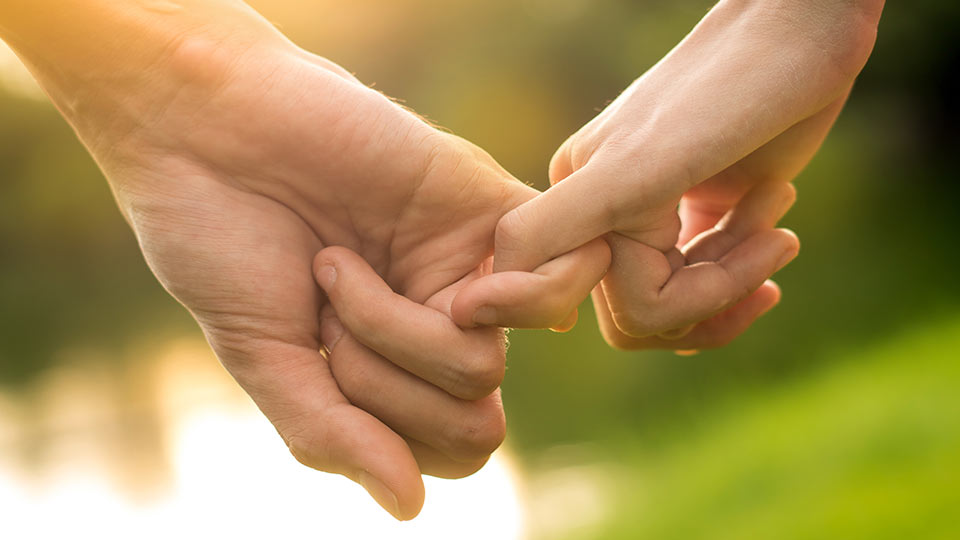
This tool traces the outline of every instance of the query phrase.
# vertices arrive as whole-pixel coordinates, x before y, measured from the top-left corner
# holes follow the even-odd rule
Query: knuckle
[[[451,393],[457,397],[467,400],[478,400],[490,395],[498,388],[505,374],[505,352],[482,351],[468,356],[466,360],[453,367],[453,381]]]
[[[324,471],[330,471],[330,467],[329,450],[324,440],[312,435],[308,432],[303,430],[285,430],[277,428],[286,444],[291,455],[300,463],[311,468]]]
[[[239,68],[240,60],[234,56],[223,54],[217,42],[206,37],[193,34],[177,36],[164,52],[164,57],[174,74],[184,81],[188,81],[191,85],[206,89],[211,89],[219,88],[228,83],[235,71]]]
[[[658,321],[652,309],[625,309],[611,312],[611,316],[617,328],[624,334],[629,337],[636,338],[641,338],[648,337],[657,333],[662,322]]]
[[[456,460],[470,462],[484,459],[495,451],[504,441],[506,434],[506,423],[502,405],[498,396],[491,396],[486,399],[471,403],[459,422],[450,427],[447,441],[451,457]]]
[[[614,328],[603,327],[601,332],[606,343],[615,349],[622,351],[632,351],[645,349],[643,342],[635,338],[633,338]]]
[[[292,456],[300,463],[308,467],[313,467],[314,460],[307,456],[309,447],[302,438],[296,437],[290,437],[286,439],[287,447]]]
[[[520,250],[524,243],[526,225],[526,221],[524,217],[522,207],[517,207],[501,217],[496,226],[495,231],[495,244],[498,250]]]
[[[444,157],[449,155],[446,150],[458,144],[456,137],[438,130],[429,130],[419,143],[423,158],[420,169],[420,178],[427,178],[437,173],[438,171],[445,163]]]

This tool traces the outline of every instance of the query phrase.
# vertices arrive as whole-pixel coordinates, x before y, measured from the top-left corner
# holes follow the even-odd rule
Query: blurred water
[[[455,537],[467,539],[519,539],[523,525],[518,478],[507,452],[499,451],[482,471],[462,481],[427,480],[427,501],[421,516],[411,523],[398,523],[377,507],[360,487],[341,477],[312,471],[295,462],[274,430],[221,368],[203,342],[187,340],[173,343],[153,359],[146,359],[131,371],[109,369],[90,356],[77,355],[41,377],[20,397],[0,396],[0,527],[4,538],[157,538],[190,537],[271,538],[276,537],[437,539]]]

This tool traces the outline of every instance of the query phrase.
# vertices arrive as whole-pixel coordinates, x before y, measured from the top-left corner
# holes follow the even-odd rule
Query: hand
[[[399,519],[414,518],[424,501],[421,473],[457,478],[474,472],[503,440],[505,422],[497,388],[504,371],[504,339],[500,329],[459,330],[449,318],[450,302],[458,289],[489,270],[495,224],[505,213],[538,193],[514,179],[484,152],[462,139],[440,132],[327,61],[300,50],[261,25],[243,32],[244,44],[191,34],[158,60],[144,78],[152,83],[143,89],[75,92],[59,87],[55,95],[81,97],[64,110],[110,180],[123,213],[135,231],[148,264],[165,287],[194,314],[221,361],[272,422],[296,458],[308,466],[345,475],[363,484],[377,501]],[[529,276],[536,287],[556,287],[571,267],[586,278],[581,295],[605,272],[610,255],[604,242],[596,242]],[[569,319],[577,304],[570,304],[558,324]],[[326,295],[316,289],[311,263]]]
[[[882,2],[865,2],[854,6],[825,2],[749,5],[722,1],[675,50],[634,84],[597,117],[566,141],[551,161],[549,192],[507,214],[497,227],[496,271],[525,270],[596,236],[604,235],[614,252],[611,269],[593,295],[603,333],[610,344],[622,348],[693,349],[720,346],[735,337],[779,300],[779,289],[766,279],[796,255],[799,245],[792,232],[772,228],[793,202],[794,192],[788,183],[812,157],[840,110],[854,78],[865,62],[873,43]],[[523,323],[524,312],[497,291],[497,280],[507,279],[496,274],[465,287],[454,303],[455,318],[464,325],[479,305],[497,305],[499,324]]]

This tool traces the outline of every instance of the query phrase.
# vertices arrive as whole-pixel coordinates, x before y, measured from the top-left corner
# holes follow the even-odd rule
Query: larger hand
[[[496,389],[504,372],[503,333],[498,329],[459,330],[447,316],[455,291],[482,274],[492,252],[494,227],[503,214],[537,194],[514,179],[480,148],[437,130],[329,62],[295,47],[240,3],[191,1],[192,10],[178,11],[174,5],[68,1],[55,7],[81,18],[92,12],[106,39],[75,41],[76,51],[44,48],[50,43],[39,38],[18,48],[103,168],[153,270],[165,287],[194,314],[224,365],[270,419],[297,458],[311,467],[343,474],[363,484],[381,504],[399,518],[413,518],[424,501],[420,472],[454,477],[472,473],[503,439],[503,412]],[[607,267],[608,252],[603,242],[529,277],[541,288],[576,271],[584,295]],[[27,13],[17,13],[21,36],[47,29]],[[322,251],[314,268],[336,310],[316,286],[310,271],[315,254],[326,246],[346,246]],[[193,22],[166,33],[164,23],[182,16]],[[97,58],[92,64],[77,65],[63,60]],[[69,41],[74,23],[58,38]]]

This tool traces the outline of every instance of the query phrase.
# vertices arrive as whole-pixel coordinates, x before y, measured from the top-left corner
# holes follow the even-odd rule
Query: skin
[[[490,324],[523,326],[528,322],[521,299],[508,284],[519,279],[514,272],[529,269],[592,238],[604,236],[612,249],[611,269],[592,294],[603,335],[612,346],[627,349],[666,348],[689,350],[725,345],[779,301],[780,291],[768,278],[797,255],[799,244],[793,232],[773,227],[795,200],[791,181],[811,159],[837,117],[855,79],[872,51],[883,1],[721,1],[677,47],[560,147],[550,165],[551,190],[505,215],[497,227],[495,274],[468,285],[454,301],[453,316],[463,326]],[[569,291],[555,290],[553,302],[560,306]]]
[[[16,49],[101,166],[153,272],[166,289],[193,314],[223,364],[267,416],[297,459],[312,468],[342,474],[358,482],[397,519],[412,519],[424,503],[421,473],[457,479],[478,470],[503,439],[506,427],[498,387],[505,369],[504,333],[499,328],[459,329],[449,317],[450,303],[458,290],[490,269],[494,229],[501,216],[539,193],[516,180],[485,153],[465,140],[437,130],[327,60],[297,48],[242,3],[222,1],[160,2],[58,1],[28,10],[15,3],[0,3],[0,34]],[[610,263],[608,246],[598,241],[537,269],[529,276],[542,289],[580,278],[585,296]],[[98,27],[102,42],[75,31],[82,27]]]

